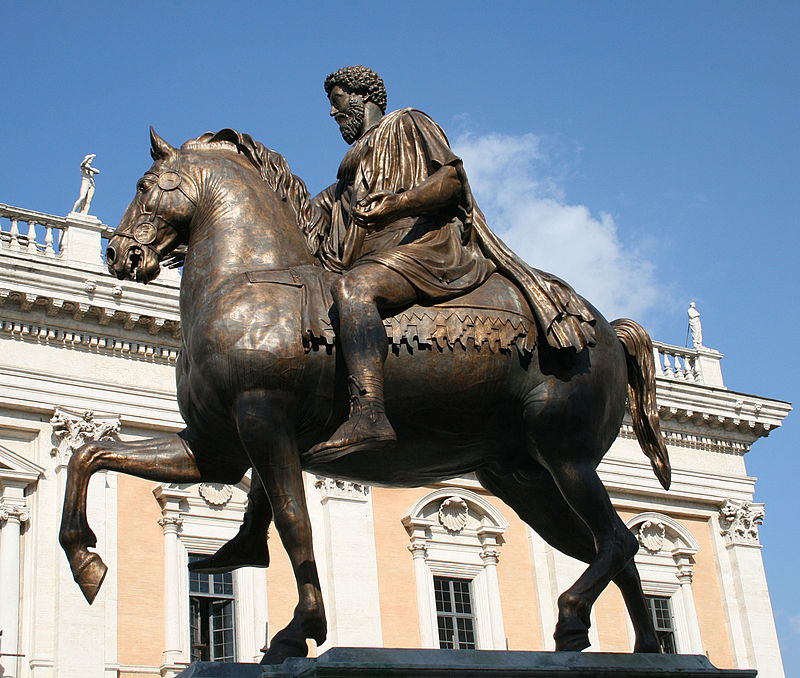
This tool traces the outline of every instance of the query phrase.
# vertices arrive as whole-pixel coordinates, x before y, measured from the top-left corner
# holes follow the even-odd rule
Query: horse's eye
[[[145,192],[149,189],[152,184],[152,182],[143,180],[137,184],[137,191],[141,193]]]

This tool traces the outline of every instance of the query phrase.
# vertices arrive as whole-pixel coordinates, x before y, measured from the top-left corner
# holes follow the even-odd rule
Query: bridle
[[[180,236],[180,230],[162,215],[158,213],[162,197],[167,192],[177,190],[181,193],[196,207],[197,203],[198,189],[193,179],[180,172],[180,166],[176,168],[164,168],[159,172],[149,171],[142,177],[154,176],[159,190],[152,209],[141,205],[141,211],[146,220],[140,222],[133,226],[130,233],[117,232],[113,235],[133,239],[139,246],[149,248],[156,256],[160,260],[162,256],[158,248],[153,245],[158,235],[159,229],[155,224],[158,219],[174,232],[176,236]]]

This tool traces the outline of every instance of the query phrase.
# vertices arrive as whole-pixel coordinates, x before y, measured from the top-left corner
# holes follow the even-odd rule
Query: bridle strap
[[[143,242],[141,238],[136,236],[136,228],[148,223],[155,225],[153,222],[158,219],[171,229],[176,235],[180,235],[179,229],[167,219],[158,212],[163,193],[178,189],[196,208],[198,191],[194,181],[181,173],[179,169],[165,168],[160,172],[148,172],[148,174],[155,176],[158,193],[152,210],[142,206],[142,214],[149,218],[150,222],[144,221],[133,227],[131,233],[115,233],[114,235],[134,240],[138,246],[149,248],[160,260],[161,252],[151,242]],[[194,190],[194,197],[187,192],[184,187],[185,183],[191,184]]]

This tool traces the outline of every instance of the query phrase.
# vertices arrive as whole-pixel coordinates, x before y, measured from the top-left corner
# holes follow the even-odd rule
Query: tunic
[[[389,114],[353,144],[340,165],[337,183],[320,193],[313,201],[319,212],[313,223],[304,228],[308,244],[325,268],[339,273],[365,263],[380,263],[400,273],[415,287],[422,300],[438,301],[465,293],[481,284],[496,269],[517,285],[530,304],[546,342],[553,347],[581,350],[595,343],[595,316],[584,300],[566,283],[555,276],[531,267],[514,254],[488,226],[482,213],[475,205],[462,162],[451,150],[445,134],[431,118],[416,109],[402,109]],[[369,194],[384,190],[400,193],[415,187],[440,168],[449,165],[458,171],[462,186],[461,200],[457,206],[439,212],[398,220],[378,231],[370,232],[351,221],[351,213],[356,204]]]
[[[495,269],[494,263],[487,259],[474,239],[468,237],[467,215],[462,205],[395,221],[378,230],[367,230],[354,223],[350,215],[358,202],[368,195],[381,191],[401,192],[412,189],[443,166],[460,167],[461,161],[451,150],[444,132],[425,113],[412,109],[404,109],[389,114],[353,144],[340,165],[336,182],[313,200],[321,212],[319,257],[326,269],[344,271],[368,263],[379,263],[403,275],[413,286],[423,301],[439,301],[465,293],[483,283]]]

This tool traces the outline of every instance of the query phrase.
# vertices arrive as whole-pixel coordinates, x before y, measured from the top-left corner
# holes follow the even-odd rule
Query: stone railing
[[[689,348],[676,346],[654,341],[654,356],[656,371],[656,376],[671,380],[724,388],[720,363],[723,355],[717,351],[703,347],[697,348]]]
[[[0,252],[12,252],[50,257],[79,266],[104,267],[104,245],[102,239],[110,235],[111,229],[94,216],[80,213],[71,212],[64,217],[33,211],[0,203]]]
[[[54,257],[60,253],[66,221],[65,217],[59,217],[7,205],[0,203],[0,248],[32,253],[36,253]]]

